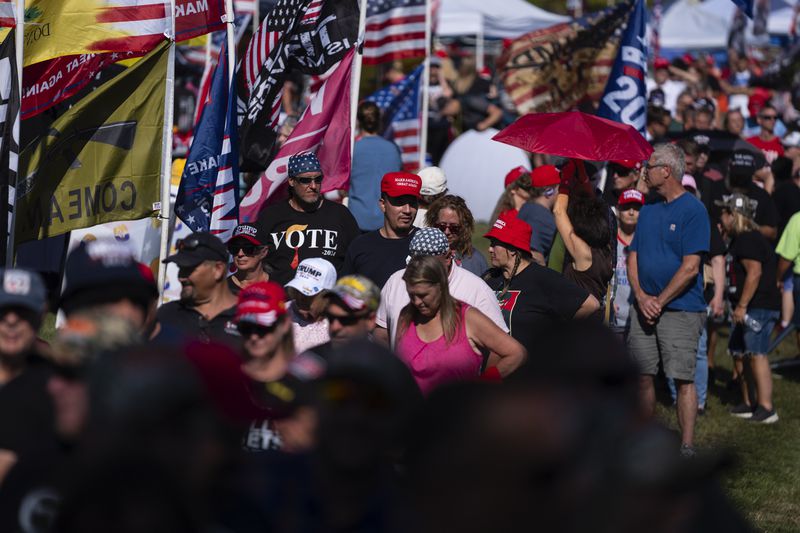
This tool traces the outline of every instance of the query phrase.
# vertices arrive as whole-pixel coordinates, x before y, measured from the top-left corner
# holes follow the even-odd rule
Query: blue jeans
[[[695,380],[695,384],[698,402],[698,408],[705,408],[706,403],[708,382],[707,343],[708,339],[707,326],[704,325],[699,339],[696,359]],[[673,402],[677,400],[677,393],[673,378],[669,378],[667,380]]]

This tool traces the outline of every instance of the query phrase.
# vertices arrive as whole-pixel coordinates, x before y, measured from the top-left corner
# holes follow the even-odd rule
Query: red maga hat
[[[655,59],[653,65],[655,70],[656,69],[666,69],[670,66],[670,62],[666,58],[660,57]]]
[[[634,169],[639,170],[642,166],[642,162],[635,160],[626,159],[624,160],[613,160],[609,162],[621,167],[632,170]]]
[[[420,199],[422,180],[418,175],[407,172],[391,172],[384,175],[381,181],[381,193],[384,193],[391,197],[397,197],[409,195]]]
[[[235,322],[248,322],[267,327],[274,325],[280,317],[287,313],[285,290],[281,285],[272,281],[259,282],[249,286],[239,293]]]
[[[557,168],[552,165],[544,165],[534,169],[531,173],[531,179],[533,187],[541,188],[560,184],[560,174]]]
[[[644,195],[639,190],[633,189],[629,189],[622,192],[619,197],[618,202],[618,206],[622,206],[627,204],[636,203],[634,204],[644,205],[645,201]]]
[[[509,171],[506,175],[504,181],[504,187],[507,187],[511,184],[518,180],[523,174],[530,173],[529,170],[522,166],[518,166]]]
[[[494,239],[504,244],[529,253],[531,252],[530,243],[532,235],[532,229],[529,224],[517,218],[505,218],[501,217],[496,220],[492,227],[484,236],[485,238]]]

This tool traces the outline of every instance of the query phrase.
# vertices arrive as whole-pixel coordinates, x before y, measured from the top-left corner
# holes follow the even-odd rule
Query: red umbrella
[[[532,152],[592,161],[629,160],[643,161],[648,159],[653,150],[651,146],[637,130],[631,126],[584,113],[575,111],[555,113],[530,113],[523,116],[494,136],[493,140],[505,143]]]

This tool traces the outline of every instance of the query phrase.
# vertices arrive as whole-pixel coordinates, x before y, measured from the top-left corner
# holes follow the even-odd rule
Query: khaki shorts
[[[706,316],[705,312],[665,311],[654,326],[645,323],[636,306],[632,306],[629,332],[627,342],[628,349],[638,364],[642,374],[653,375],[657,373],[659,358],[661,359],[665,375],[670,378],[686,381],[694,382],[698,342]]]

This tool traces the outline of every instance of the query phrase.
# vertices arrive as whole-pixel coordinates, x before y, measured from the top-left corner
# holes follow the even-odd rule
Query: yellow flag
[[[131,51],[143,53],[153,49],[163,38],[168,25],[167,8],[164,0],[26,0],[24,60],[25,66],[61,56],[102,52],[118,52]]]

